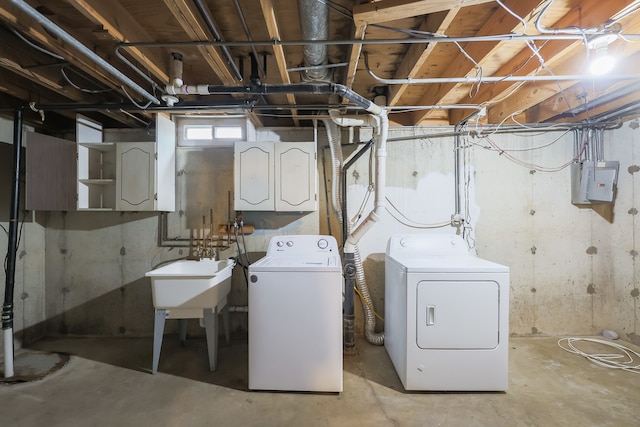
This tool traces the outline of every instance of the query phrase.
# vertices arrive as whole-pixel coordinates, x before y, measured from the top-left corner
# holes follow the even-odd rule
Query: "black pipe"
[[[10,206],[10,212],[8,236],[7,263],[5,293],[4,302],[2,312],[2,330],[13,329],[13,305],[17,246],[18,242],[17,237],[18,233],[19,211],[20,189],[21,159],[22,135],[22,108],[17,108],[14,113],[13,157],[12,188]]]
[[[343,348],[346,353],[354,350],[355,346],[354,324],[355,322],[354,299],[355,297],[354,290],[356,279],[356,268],[355,264],[354,253],[344,253],[344,269],[343,273],[345,278],[345,293],[343,307]]]
[[[272,85],[261,84],[238,86],[208,85],[207,89],[210,95],[222,94],[231,95],[236,94],[255,95],[259,96],[273,94],[305,94],[330,95],[335,94],[347,99],[360,108],[370,111],[376,104],[343,85],[334,83],[326,83],[316,84],[308,83],[304,84]],[[187,103],[178,103],[172,107],[158,106],[151,106],[143,108],[130,104],[65,104],[35,105],[34,109],[46,111],[65,110],[88,111],[100,111],[117,109],[153,111],[160,110],[174,110],[194,108],[231,108],[235,107],[252,108],[245,100],[237,103],[230,102],[220,106],[212,105],[195,105]],[[349,108],[349,106],[340,106],[340,108]],[[269,108],[278,108],[278,106],[273,106]],[[290,108],[299,108],[293,106]]]
[[[216,42],[221,42],[221,37],[213,21],[201,0],[194,0],[194,3],[200,15],[205,22],[207,27],[213,36]],[[242,75],[238,69],[231,55],[227,46],[220,46],[220,47],[229,66],[230,66],[238,81],[242,81],[243,79]]]
[[[341,172],[341,177],[340,181],[341,187],[341,206],[343,222],[342,223],[342,244],[344,245],[348,236],[347,223],[348,225],[347,212],[347,184],[346,186],[347,178],[347,171],[367,150],[373,146],[375,140],[371,139],[354,155],[343,165]]]

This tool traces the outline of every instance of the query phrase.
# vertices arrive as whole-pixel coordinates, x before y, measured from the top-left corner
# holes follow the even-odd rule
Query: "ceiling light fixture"
[[[607,32],[609,33],[599,34],[590,38],[587,44],[587,48],[594,53],[593,54],[589,63],[589,72],[593,75],[603,75],[611,71],[615,64],[615,58],[608,53],[608,45],[618,38],[618,32]]]

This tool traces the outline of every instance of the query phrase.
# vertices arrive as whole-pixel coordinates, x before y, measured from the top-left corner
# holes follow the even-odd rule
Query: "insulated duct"
[[[329,11],[329,7],[327,2],[315,0],[298,0],[301,30],[303,39],[308,40],[328,40]],[[328,63],[327,44],[307,44],[303,48],[304,63],[305,67],[321,67],[318,68],[305,69],[303,73],[303,80],[312,81],[320,81],[327,82],[331,80],[330,69],[322,67]]]

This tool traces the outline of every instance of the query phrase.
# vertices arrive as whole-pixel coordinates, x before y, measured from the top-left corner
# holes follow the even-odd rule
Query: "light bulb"
[[[592,75],[603,75],[611,71],[615,64],[615,58],[607,53],[607,49],[606,48],[602,49],[598,49],[596,52],[589,65],[589,70]]]

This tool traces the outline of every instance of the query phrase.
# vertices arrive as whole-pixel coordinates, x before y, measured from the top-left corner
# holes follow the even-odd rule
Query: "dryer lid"
[[[387,256],[387,259],[398,264],[409,273],[418,273],[427,272],[431,273],[472,272],[485,272],[490,273],[509,272],[509,267],[471,255],[455,256],[427,256],[421,257],[413,255],[414,256],[396,257]]]

